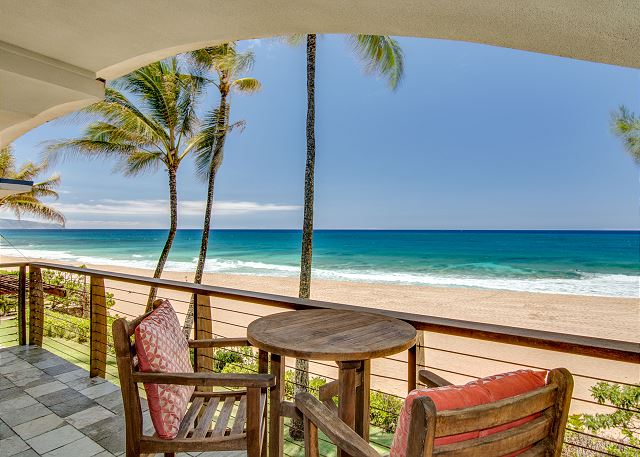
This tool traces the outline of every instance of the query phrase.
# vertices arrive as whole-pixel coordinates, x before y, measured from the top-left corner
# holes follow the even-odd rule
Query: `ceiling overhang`
[[[10,179],[0,178],[0,199],[4,198],[11,195],[29,192],[32,190],[33,183],[32,181],[16,180]]]
[[[0,5],[0,147],[31,128],[100,99],[103,93],[103,83],[95,81],[116,78],[144,65],[174,54],[225,41],[301,33],[363,33],[450,39],[498,46],[622,66],[639,68],[640,0],[619,0],[615,2],[596,0],[330,0],[135,0],[64,0],[1,0]]]

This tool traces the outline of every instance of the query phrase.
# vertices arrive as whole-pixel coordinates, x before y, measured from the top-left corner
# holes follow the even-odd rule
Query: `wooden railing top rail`
[[[397,318],[409,323],[419,330],[542,349],[638,364],[640,360],[640,343],[545,331],[454,319],[363,307],[351,305],[250,291],[164,279],[157,279],[136,275],[41,262],[28,262],[20,264],[0,263],[0,268],[5,267],[26,265],[113,280],[126,283],[150,286],[156,286],[160,288],[247,302],[286,309],[315,309],[322,308],[371,312]]]

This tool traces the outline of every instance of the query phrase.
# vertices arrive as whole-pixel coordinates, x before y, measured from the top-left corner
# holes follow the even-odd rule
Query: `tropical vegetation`
[[[635,113],[629,111],[625,106],[621,106],[618,111],[612,115],[612,130],[622,141],[627,152],[632,156],[636,163],[640,165],[640,117],[636,117]]]
[[[197,146],[195,132],[198,125],[196,104],[205,81],[200,77],[183,70],[178,60],[174,57],[143,67],[115,81],[106,88],[105,99],[89,106],[78,114],[91,121],[79,138],[51,142],[47,147],[48,157],[79,157],[93,159],[116,159],[116,170],[127,176],[135,176],[148,172],[154,172],[161,168],[167,173],[169,196],[170,224],[168,235],[156,266],[153,277],[157,279],[161,276],[176,234],[178,217],[177,173],[182,160]],[[148,302],[149,308],[157,291],[152,287]]]
[[[242,75],[251,69],[254,62],[254,53],[249,50],[240,53],[235,42],[230,42],[192,52],[189,57],[196,67],[213,75],[206,80],[214,85],[219,93],[219,100],[217,106],[213,106],[205,118],[194,147],[196,170],[199,177],[207,183],[207,197],[205,206],[201,244],[193,283],[201,284],[206,260],[211,226],[211,219],[216,177],[223,160],[226,137],[231,130],[244,127],[244,122],[240,121],[230,124],[231,96],[233,92],[250,93],[258,91],[261,86],[257,79]],[[184,325],[185,335],[189,336],[193,325],[195,294],[191,300]]]
[[[23,216],[30,216],[65,225],[65,216],[59,211],[42,200],[48,198],[58,199],[58,194],[55,189],[60,185],[61,180],[58,173],[40,181],[40,176],[46,171],[49,165],[46,160],[36,163],[29,161],[17,167],[12,147],[8,146],[0,150],[0,178],[29,181],[35,181],[30,192],[10,195],[0,199],[0,209],[11,211],[19,219]]]

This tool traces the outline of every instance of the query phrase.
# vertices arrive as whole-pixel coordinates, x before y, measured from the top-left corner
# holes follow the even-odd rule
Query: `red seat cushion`
[[[139,324],[135,331],[135,342],[140,371],[144,372],[167,373],[194,373],[191,363],[188,342],[183,333],[176,314],[169,301],[165,300],[154,311]],[[188,403],[195,387],[175,385],[145,383],[144,387],[147,394],[147,400],[152,421],[158,436],[165,439],[174,439],[177,433],[180,423],[186,412]]]
[[[390,457],[404,457],[406,453],[411,416],[411,408],[414,400],[419,397],[428,396],[433,400],[437,411],[461,409],[493,402],[528,392],[543,387],[546,383],[547,371],[518,370],[513,372],[496,375],[476,380],[462,386],[450,386],[435,388],[413,390],[406,398],[398,420],[398,424],[390,452]],[[435,445],[443,445],[490,435],[525,423],[539,416],[535,414],[510,423],[488,429],[437,438],[433,441]],[[508,455],[514,456],[526,451],[526,448]]]

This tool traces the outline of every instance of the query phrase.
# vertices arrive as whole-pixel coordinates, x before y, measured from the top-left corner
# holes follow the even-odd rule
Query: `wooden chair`
[[[172,457],[177,452],[199,452],[225,450],[247,450],[248,457],[260,457],[266,455],[266,394],[268,388],[275,385],[275,376],[267,374],[170,373],[143,373],[138,370],[135,344],[131,342],[131,337],[146,314],[129,322],[121,318],[113,322],[113,334],[125,414],[126,436],[126,457],[161,454]],[[139,383],[173,384],[203,387],[241,387],[245,390],[217,392],[195,391],[190,400],[191,404],[182,421],[176,438],[169,440],[143,434],[142,413],[138,387]],[[241,338],[219,338],[221,339],[188,341],[190,347],[206,348],[248,346],[248,340]],[[214,423],[213,417],[220,406],[220,411]],[[235,409],[235,418],[232,425],[230,418]]]
[[[520,456],[527,457],[549,456],[560,457],[562,449],[565,429],[573,386],[572,376],[565,368],[550,370],[547,384],[543,387],[530,392],[491,403],[468,408],[438,412],[433,401],[428,397],[419,397],[412,404],[407,453],[407,457],[469,457],[473,456],[498,457],[532,446]],[[296,406],[303,416],[305,439],[305,457],[319,457],[318,428],[341,450],[354,457],[380,457],[377,451],[373,448],[354,431],[336,417],[329,408],[308,393],[299,393],[295,399]],[[444,445],[434,445],[435,438],[491,428],[514,421],[541,412],[539,417],[516,427],[487,436]],[[452,384],[433,373],[424,370],[419,373],[419,379],[431,388]]]

